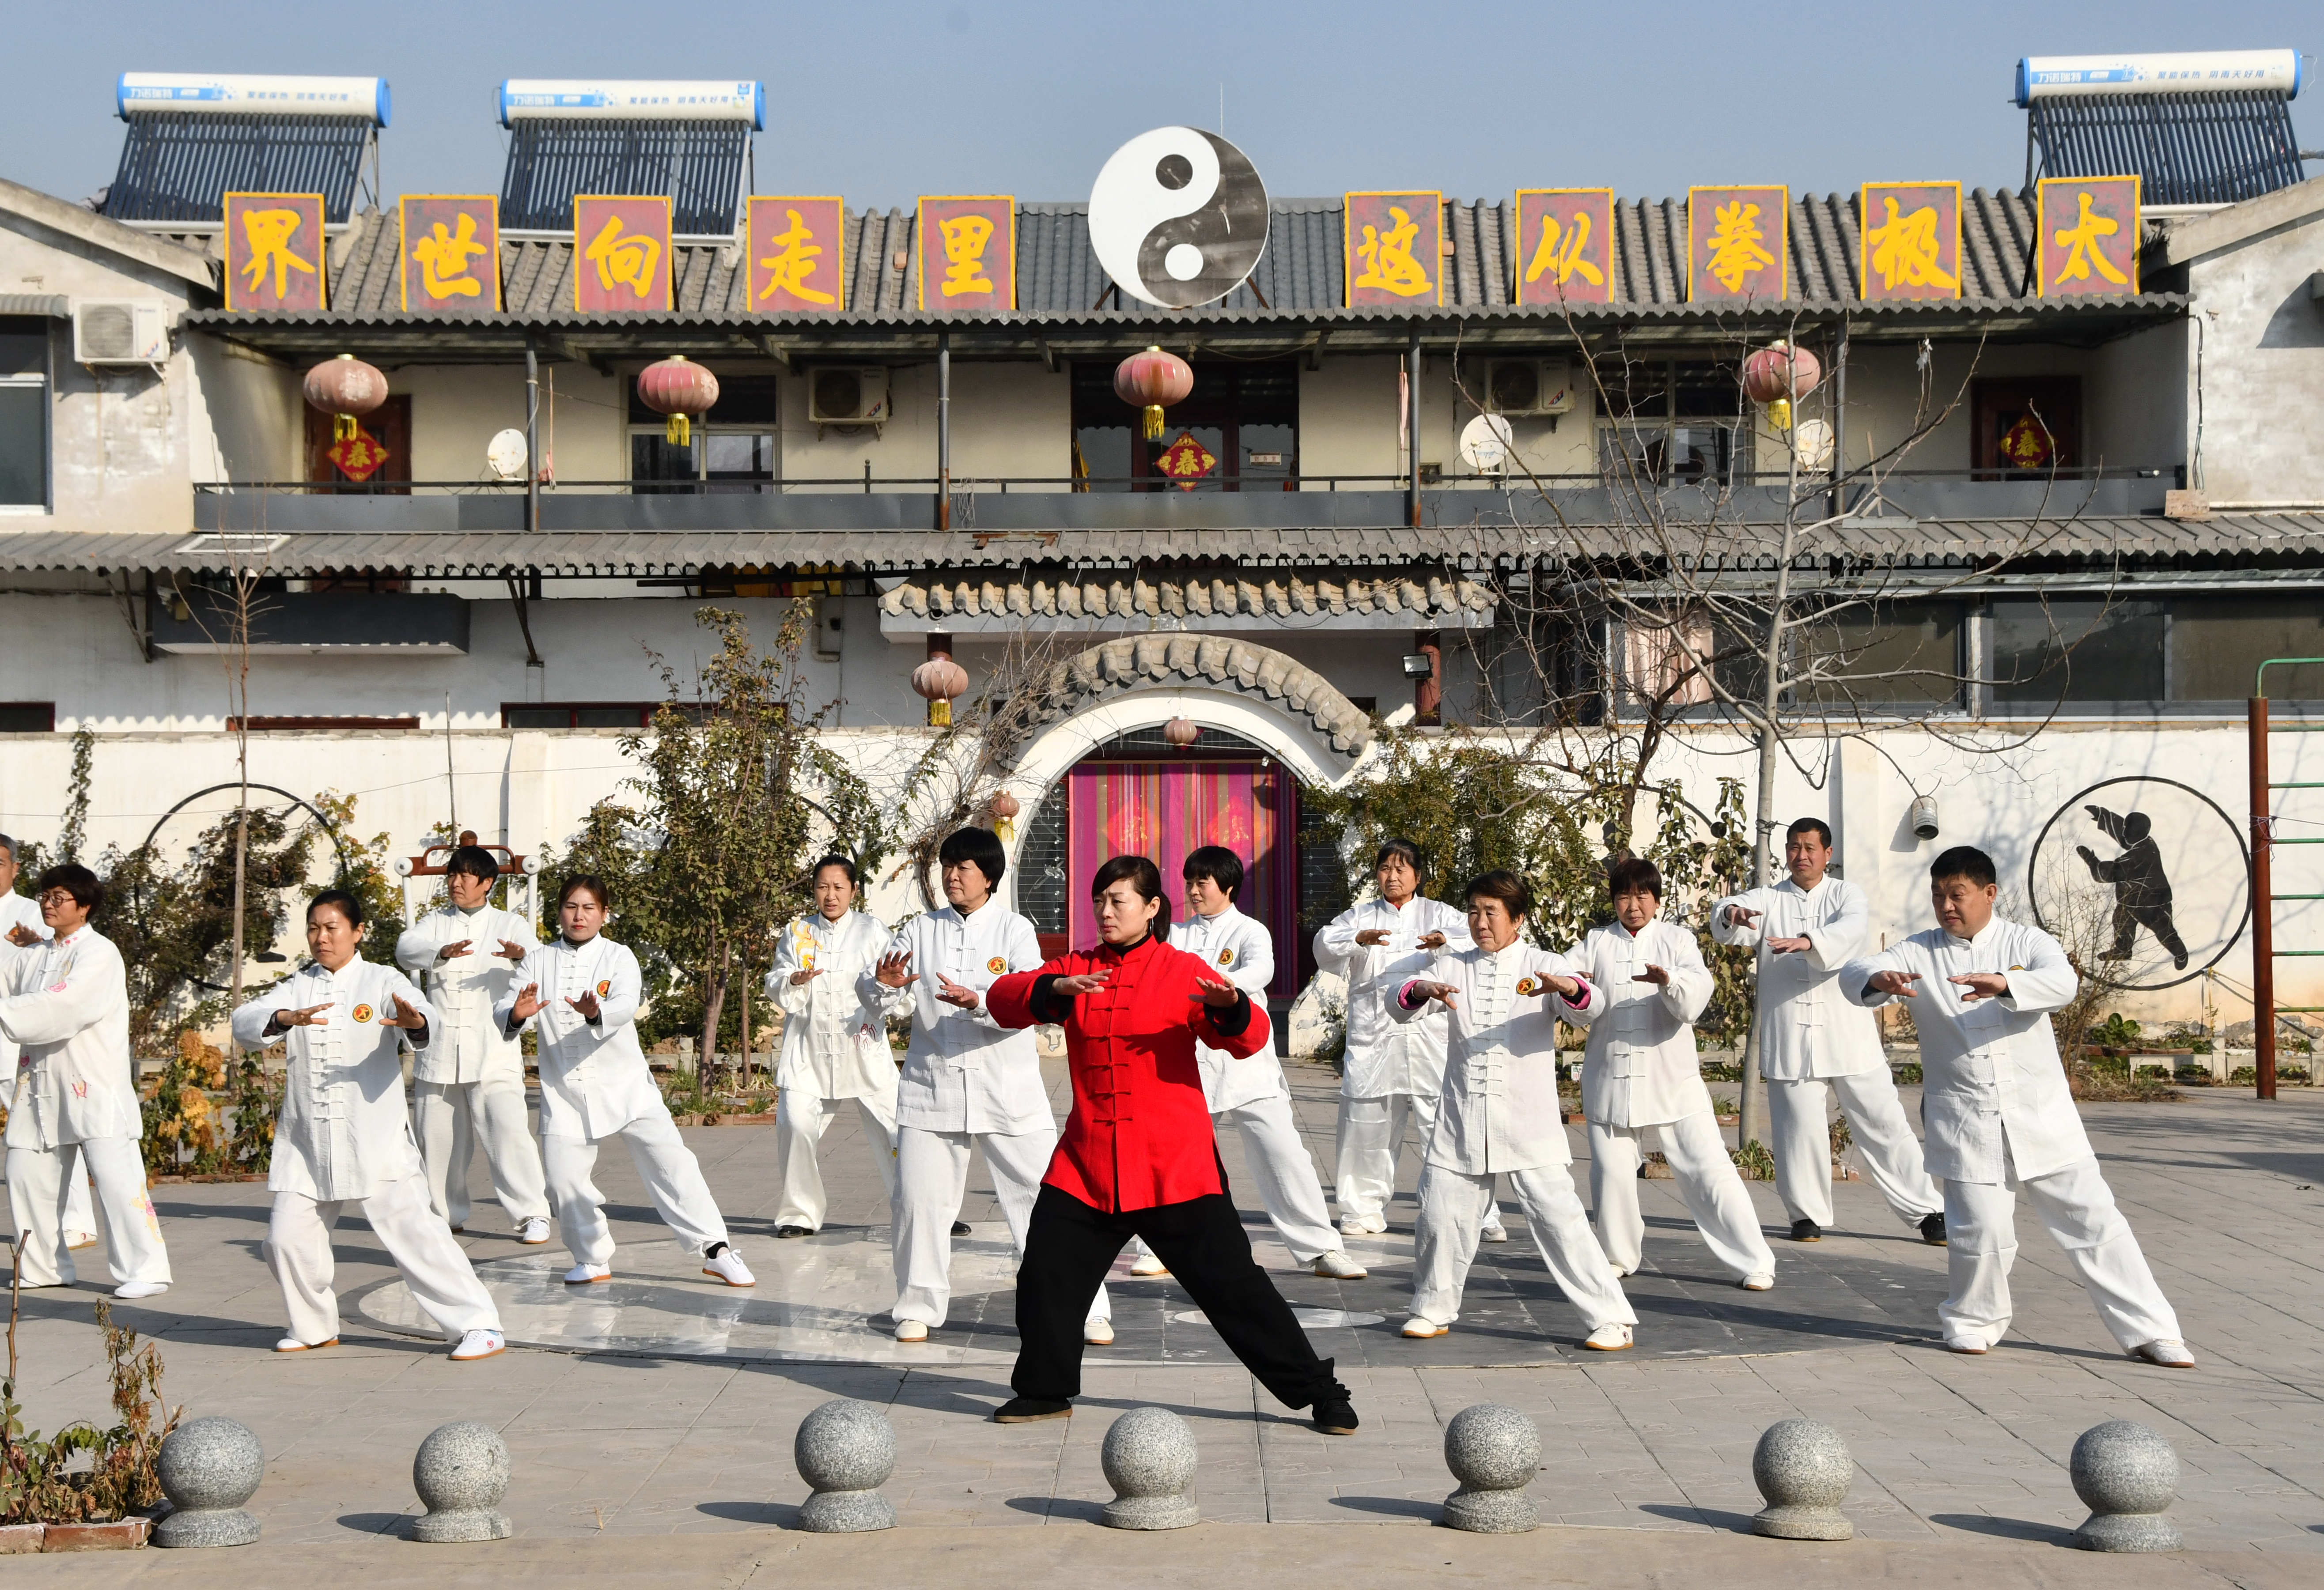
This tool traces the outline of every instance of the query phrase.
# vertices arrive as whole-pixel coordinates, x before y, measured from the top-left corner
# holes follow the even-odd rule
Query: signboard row
[[[1624,239],[1612,188],[1525,188],[1517,193],[1512,289],[1517,304],[1586,306],[1617,301],[1618,274],[1643,279],[1645,238]],[[1965,269],[1961,186],[1956,182],[1866,183],[1860,193],[1858,288],[1866,301],[1960,298]],[[2036,290],[2043,298],[2138,292],[2139,184],[2138,177],[2042,179]],[[227,308],[254,312],[320,311],[328,302],[322,195],[231,193],[225,197]],[[1785,186],[1690,188],[1687,204],[1688,301],[1774,302],[1789,297],[1789,192]],[[1452,261],[1441,192],[1349,192],[1343,207],[1346,306],[1387,308],[1443,304]],[[836,196],[757,197],[749,199],[745,252],[749,309],[771,314],[844,312],[850,268],[844,202]],[[407,312],[501,311],[497,200],[490,195],[409,195],[399,200],[401,305]],[[670,201],[660,196],[585,196],[575,198],[572,307],[580,313],[664,312],[675,307]],[[1015,201],[1010,196],[937,196],[918,201],[918,308],[973,312],[1013,309],[1017,304]]]

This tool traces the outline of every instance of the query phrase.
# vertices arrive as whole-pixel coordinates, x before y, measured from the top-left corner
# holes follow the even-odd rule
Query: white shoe
[[[1756,1273],[1743,1278],[1738,1283],[1741,1289],[1757,1292],[1771,1291],[1775,1283],[1775,1276],[1770,1273]]]
[[[1480,1242],[1487,1244],[1507,1244],[1509,1240],[1509,1235],[1505,1226],[1499,1224],[1486,1226],[1480,1232]]]
[[[159,1295],[169,1291],[169,1283],[152,1282],[133,1282],[115,1287],[113,1296],[122,1300],[137,1300]]]
[[[1110,1319],[1092,1319],[1084,1322],[1084,1344],[1093,1346],[1111,1346],[1114,1340],[1114,1332]]]
[[[547,1244],[550,1240],[551,1231],[549,1223],[545,1218],[534,1217],[521,1221],[515,1238],[521,1245],[536,1245]]]
[[[703,1273],[720,1279],[731,1287],[748,1288],[755,1285],[755,1276],[730,1245],[705,1260]]]
[[[65,1235],[66,1247],[70,1251],[79,1251],[95,1246],[98,1241],[97,1233],[85,1231],[68,1231]]]
[[[500,1355],[507,1349],[503,1334],[499,1329],[477,1328],[466,1331],[449,1355],[451,1360],[456,1362],[470,1362]]]
[[[315,1343],[305,1343],[293,1337],[287,1336],[276,1342],[273,1351],[280,1354],[306,1352],[337,1346],[339,1338],[335,1336],[323,1341]]]
[[[576,1265],[566,1273],[562,1280],[567,1284],[581,1284],[609,1282],[612,1274],[609,1264],[583,1263]]]
[[[896,1322],[893,1332],[893,1338],[899,1343],[909,1344],[921,1344],[927,1342],[928,1336],[928,1328],[926,1323],[916,1319],[903,1319]]]
[[[1324,1278],[1344,1280],[1362,1279],[1368,1277],[1369,1270],[1354,1261],[1344,1251],[1332,1250],[1318,1256],[1310,1267],[1314,1275]]]
[[[1945,1338],[1945,1346],[1950,1352],[1965,1356],[1984,1356],[1990,1350],[1986,1343],[1966,1337],[1950,1336]]]
[[[1583,1346],[1589,1350],[1606,1352],[1628,1351],[1634,1344],[1634,1328],[1629,1324],[1614,1323],[1602,1326],[1592,1331],[1584,1340]]]
[[[1343,1236],[1354,1236],[1367,1234],[1369,1227],[1363,1217],[1351,1214],[1342,1217],[1337,1227]]]
[[[1142,1279],[1166,1277],[1169,1274],[1168,1269],[1158,1257],[1149,1252],[1135,1259],[1130,1265],[1128,1272],[1130,1276]]]
[[[1449,1334],[1451,1325],[1439,1323],[1416,1314],[1406,1320],[1401,1330],[1402,1337],[1413,1339],[1428,1339]]]
[[[2181,1340],[2164,1338],[2144,1344],[2130,1350],[2129,1357],[2160,1366],[2176,1368],[2193,1368],[2195,1362],[2186,1344]]]
[[[1636,1273],[1636,1270],[1609,1260],[1610,1272],[1618,1279],[1626,1279]]]

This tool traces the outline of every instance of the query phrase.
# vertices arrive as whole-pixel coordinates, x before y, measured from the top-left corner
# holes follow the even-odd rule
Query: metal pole
[[[1828,511],[1837,518],[1845,507],[1845,421],[1849,344],[1849,319],[1844,314],[1840,320],[1836,340],[1832,404],[1833,457],[1831,468],[1832,490]]]
[[[2273,986],[2271,859],[2272,836],[2267,698],[2256,694],[2247,702],[2247,718],[2251,856],[2251,899],[2256,1098],[2270,1100],[2276,1098],[2276,1020]]]
[[[527,484],[525,528],[526,533],[537,533],[540,528],[539,464],[539,369],[536,345],[532,335],[528,331],[525,348],[526,388],[526,457]]]
[[[936,527],[939,531],[948,531],[950,528],[950,490],[951,459],[949,419],[950,392],[950,353],[948,330],[938,333],[937,365],[938,383],[937,409],[937,439],[939,489],[937,504]]]
[[[1416,326],[1410,334],[1406,369],[1406,416],[1407,458],[1407,524],[1416,529],[1421,526],[1420,474],[1421,343]]]

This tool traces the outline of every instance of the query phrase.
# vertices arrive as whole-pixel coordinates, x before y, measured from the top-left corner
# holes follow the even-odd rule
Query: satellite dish
[[[1816,418],[1800,421],[1796,430],[1799,468],[1811,472],[1823,472],[1831,467],[1834,454],[1834,435],[1831,426],[1826,421]]]
[[[1487,413],[1477,416],[1463,427],[1459,445],[1462,458],[1477,473],[1499,474],[1507,469],[1513,445],[1513,431],[1509,420],[1500,414]]]
[[[1122,291],[1157,307],[1185,309],[1224,298],[1247,279],[1265,252],[1269,217],[1268,198],[1262,182],[1248,158],[1224,139],[1194,128],[1174,125],[1141,133],[1116,150],[1100,171],[1089,199],[1088,222],[1092,245],[1110,277]]]
[[[487,446],[486,462],[498,479],[504,482],[513,482],[524,478],[528,455],[525,434],[521,430],[511,428],[497,432]]]

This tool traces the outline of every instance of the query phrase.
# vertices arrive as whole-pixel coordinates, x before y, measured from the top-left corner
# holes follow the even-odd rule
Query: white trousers
[[[906,1125],[898,1127],[892,1248],[898,1295],[890,1315],[895,1321],[918,1320],[933,1328],[945,1323],[950,1296],[951,1228],[964,1199],[972,1145],[982,1150],[1016,1259],[1021,1264],[1030,1215],[1056,1144],[1055,1129],[1011,1135],[940,1131]],[[1102,1283],[1089,1310],[1089,1319],[1110,1319],[1110,1299]]]
[[[468,1181],[474,1149],[482,1141],[493,1189],[511,1222],[548,1218],[549,1210],[540,1155],[528,1122],[525,1088],[521,1078],[497,1074],[468,1083],[415,1082],[413,1109],[431,1208],[453,1228],[466,1226],[471,1212]]]
[[[1240,1134],[1247,1170],[1259,1197],[1280,1240],[1298,1264],[1307,1267],[1324,1254],[1341,1248],[1314,1163],[1298,1129],[1289,1095],[1277,1093],[1213,1114],[1214,1129],[1236,1128]],[[1138,1258],[1151,1254],[1142,1238],[1132,1237],[1129,1251]]]
[[[1673,1122],[1643,1127],[1627,1127],[1589,1122],[1591,1194],[1598,1235],[1611,1263],[1628,1274],[1640,1268],[1645,1224],[1640,1206],[1638,1171],[1643,1161],[1646,1132],[1655,1132],[1679,1191],[1702,1236],[1718,1261],[1740,1277],[1773,1273],[1776,1265],[1749,1196],[1711,1111],[1701,1111]]]
[[[2008,1278],[2015,1256],[2015,1219],[2017,1190],[2022,1188],[2037,1218],[2064,1249],[2072,1269],[2108,1330],[2126,1352],[2153,1341],[2182,1339],[2179,1325],[2094,1156],[2047,1175],[2009,1181],[1999,1185],[1948,1181],[1941,1184],[1947,1225],[1950,1294],[1938,1310],[1945,1335],[1990,1346],[2006,1333],[2013,1316]]]
[[[1849,1122],[1858,1157],[1872,1181],[1901,1220],[1914,1226],[1943,1207],[1942,1198],[1924,1168],[1922,1144],[1912,1130],[1892,1076],[1885,1067],[1877,1071],[1834,1077],[1767,1082],[1777,1195],[1793,1220],[1811,1219],[1821,1227],[1832,1225],[1831,1152],[1826,1093],[1836,1093],[1840,1109]]]
[[[52,1149],[8,1149],[5,1160],[14,1231],[24,1237],[22,1257],[22,1285],[35,1287],[71,1284],[78,1277],[68,1246],[69,1191],[88,1175],[95,1180],[99,1227],[106,1240],[109,1271],[115,1282],[171,1283],[173,1274],[150,1196],[137,1139],[108,1136],[60,1144]]]
[[[501,1328],[496,1309],[461,1246],[430,1204],[425,1174],[406,1176],[379,1185],[371,1198],[356,1201],[362,1214],[398,1268],[415,1300],[452,1341],[471,1329]],[[264,1252],[267,1262],[284,1293],[290,1337],[312,1346],[340,1334],[331,1233],[346,1203],[283,1190],[274,1194]]]
[[[1594,1236],[1567,1166],[1552,1164],[1508,1173],[1511,1186],[1552,1276],[1592,1331],[1611,1323],[1635,1324],[1637,1318]],[[1443,1326],[1456,1322],[1467,1277],[1488,1212],[1493,1206],[1494,1176],[1464,1174],[1435,1163],[1426,1163],[1420,1177],[1414,1314]]]
[[[797,1088],[781,1089],[778,1102],[778,1174],[780,1189],[775,1224],[821,1229],[828,1209],[819,1162],[819,1143],[829,1126],[850,1100],[821,1098]],[[874,1153],[892,1211],[897,1188],[896,1127],[893,1099],[874,1096],[854,1098],[867,1140]]]
[[[661,1219],[695,1254],[728,1240],[726,1228],[694,1153],[687,1147],[666,1108],[657,1102],[651,1113],[638,1116],[613,1135],[624,1142],[647,1192]],[[540,1142],[548,1190],[565,1243],[576,1264],[609,1264],[616,1246],[603,1209],[605,1199],[591,1180],[603,1140],[545,1134]]]

